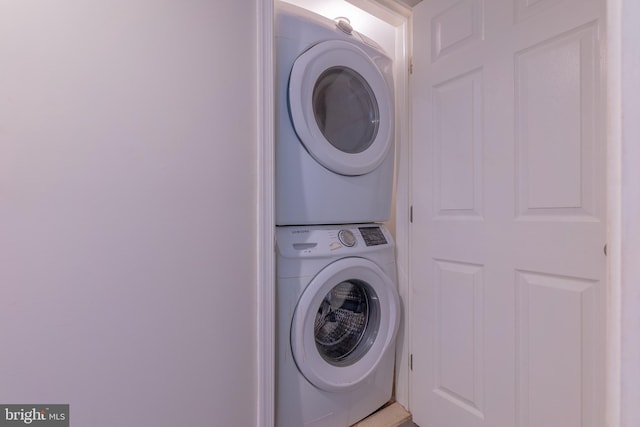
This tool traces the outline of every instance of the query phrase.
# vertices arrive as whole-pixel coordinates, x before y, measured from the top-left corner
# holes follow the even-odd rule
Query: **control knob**
[[[357,241],[355,236],[352,231],[351,231],[347,229],[343,229],[339,231],[338,236],[339,241],[345,246],[348,247],[354,247]]]

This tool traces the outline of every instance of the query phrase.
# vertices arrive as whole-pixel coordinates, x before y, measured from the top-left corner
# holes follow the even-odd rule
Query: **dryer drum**
[[[312,99],[314,115],[318,126],[325,137],[334,147],[343,152],[351,154],[355,154],[363,152],[369,148],[377,136],[380,119],[380,114],[375,94],[367,82],[359,73],[347,67],[338,66],[327,69],[319,76],[314,88]]]
[[[378,316],[377,298],[371,289],[364,284],[356,281],[343,281],[327,293],[321,304],[315,317],[314,328],[316,347],[324,359],[331,364],[339,364],[343,362],[352,363],[364,355],[375,337],[377,330]]]

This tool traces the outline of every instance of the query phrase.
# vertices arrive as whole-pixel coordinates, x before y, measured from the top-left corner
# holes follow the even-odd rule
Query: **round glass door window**
[[[380,325],[380,307],[378,297],[370,286],[360,280],[348,280],[340,283],[329,291],[322,301],[315,317],[314,328],[314,336],[317,350],[325,361],[335,366],[345,366],[355,363],[366,354],[375,340]]]
[[[394,106],[392,88],[390,78],[381,69],[390,67],[392,61],[382,55],[376,58],[380,65],[365,51],[353,43],[341,40],[329,40],[318,43],[301,54],[294,62],[289,78],[288,95],[290,119],[298,138],[312,157],[321,165],[332,172],[347,176],[363,175],[374,171],[386,158],[394,143]]]
[[[377,102],[373,91],[365,79],[358,72],[346,67],[331,67],[324,71],[318,78],[313,90],[312,100],[314,116],[319,129],[330,144],[340,151],[350,154],[362,153],[369,148],[377,136],[380,120],[380,115]]]

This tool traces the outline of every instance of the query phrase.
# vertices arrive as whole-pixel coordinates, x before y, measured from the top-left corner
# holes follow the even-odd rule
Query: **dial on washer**
[[[356,246],[355,245],[357,241],[356,238],[352,231],[345,229],[343,229],[339,231],[338,236],[339,241],[345,246],[350,247]]]

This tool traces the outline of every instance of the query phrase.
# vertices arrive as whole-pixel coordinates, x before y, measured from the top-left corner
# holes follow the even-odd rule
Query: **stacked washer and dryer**
[[[276,83],[277,103],[276,148],[277,349],[276,427],[346,427],[369,415],[390,400],[392,393],[396,338],[401,312],[396,281],[395,247],[392,237],[382,223],[390,217],[394,167],[394,111],[392,62],[375,42],[353,30],[346,19],[330,20],[284,2],[276,2]]]

